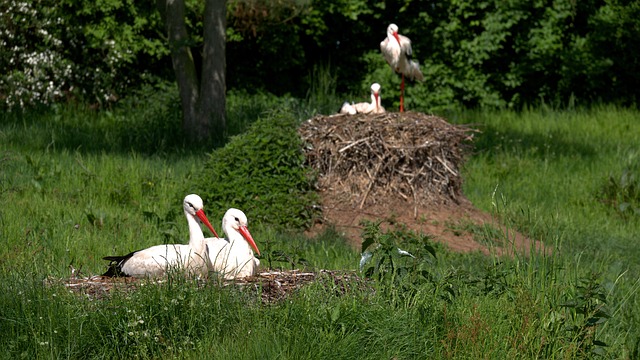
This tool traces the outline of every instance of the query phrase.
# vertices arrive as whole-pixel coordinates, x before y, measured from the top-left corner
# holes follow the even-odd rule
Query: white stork
[[[163,275],[172,269],[180,270],[192,275],[201,275],[206,274],[206,247],[204,235],[198,220],[202,221],[217,237],[217,234],[204,213],[202,200],[196,193],[185,196],[183,205],[189,228],[190,236],[188,245],[178,244],[169,244],[153,246],[147,249],[135,251],[123,256],[109,256],[102,258],[111,262],[107,271],[103,276],[157,277]]]
[[[419,66],[418,62],[411,60],[412,52],[411,42],[409,38],[398,34],[398,26],[395,24],[390,24],[387,29],[387,36],[380,44],[381,51],[386,61],[396,73],[401,74],[402,78],[401,84],[400,107],[400,112],[404,112],[404,81],[405,77],[411,80],[416,80],[423,81],[424,78]]]
[[[381,105],[380,86],[377,82],[371,85],[371,103],[367,103],[363,102],[362,103],[350,104],[346,101],[343,105],[340,112],[342,114],[348,114],[353,115],[357,113],[362,113],[367,114],[372,113],[376,114],[385,112],[385,109]]]
[[[371,85],[371,103],[358,103],[353,105],[353,106],[357,113],[363,113],[367,114],[372,113],[376,114],[385,112],[385,109],[381,105],[380,86],[377,82]]]
[[[260,262],[254,255],[254,250],[260,256],[260,252],[247,227],[247,217],[240,209],[230,208],[225,214],[222,220],[222,228],[227,237],[223,238],[205,238],[207,250],[207,258],[209,269],[219,274],[228,280],[255,275]]]

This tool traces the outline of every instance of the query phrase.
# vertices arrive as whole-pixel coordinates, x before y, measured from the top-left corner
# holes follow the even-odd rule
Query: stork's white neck
[[[206,245],[204,239],[204,235],[199,223],[194,216],[185,211],[185,213],[188,223],[190,235],[189,240],[189,246],[198,254],[203,254]]]

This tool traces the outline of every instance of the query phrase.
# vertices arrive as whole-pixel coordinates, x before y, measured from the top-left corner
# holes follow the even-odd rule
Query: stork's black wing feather
[[[125,277],[130,276],[122,271],[122,265],[138,251],[134,251],[126,255],[120,256],[107,256],[102,258],[105,260],[111,261],[110,262],[108,269],[102,276],[113,277]]]

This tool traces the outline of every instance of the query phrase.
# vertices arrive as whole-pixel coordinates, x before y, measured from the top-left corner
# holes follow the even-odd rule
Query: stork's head
[[[183,205],[185,213],[199,220],[206,225],[217,238],[218,236],[216,232],[210,223],[203,210],[203,201],[200,196],[195,194],[191,194],[184,197]]]
[[[255,250],[258,255],[260,255],[260,252],[247,227],[248,223],[247,217],[241,210],[234,208],[230,208],[225,214],[222,220],[222,226],[225,232],[228,234],[233,231],[240,233],[250,246]]]
[[[379,94],[381,86],[377,83],[373,83],[371,86],[371,93],[375,100],[376,108],[377,110],[379,107],[380,99]]]
[[[388,36],[388,37],[393,36],[398,42],[400,45],[400,38],[399,40],[398,30],[399,30],[397,25],[392,23],[392,24],[389,25],[387,30]]]

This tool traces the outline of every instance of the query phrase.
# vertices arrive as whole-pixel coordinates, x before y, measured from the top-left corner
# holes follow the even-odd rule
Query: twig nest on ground
[[[224,286],[237,286],[245,290],[251,291],[260,296],[262,302],[266,304],[277,302],[286,298],[294,293],[304,285],[320,281],[328,284],[336,291],[336,295],[341,295],[352,289],[363,289],[368,288],[367,280],[360,278],[354,271],[322,270],[314,272],[295,270],[272,270],[259,273],[254,276],[230,280],[218,279],[220,282],[214,280],[215,276],[211,279],[198,279],[198,285],[203,287],[214,284]],[[70,292],[82,295],[90,300],[98,300],[106,297],[115,291],[131,292],[146,284],[154,284],[158,285],[167,282],[167,278],[153,279],[141,279],[129,277],[108,277],[97,275],[89,277],[82,277],[73,275],[67,279],[47,278],[44,283],[52,286],[63,284]]]
[[[410,202],[415,207],[437,204],[456,203],[461,195],[462,178],[459,171],[476,130],[466,126],[454,125],[439,117],[416,112],[398,113],[318,116],[303,123],[298,131],[305,142],[306,163],[318,172],[317,186],[320,191],[330,191],[357,207],[379,204],[392,198],[400,198]]]

